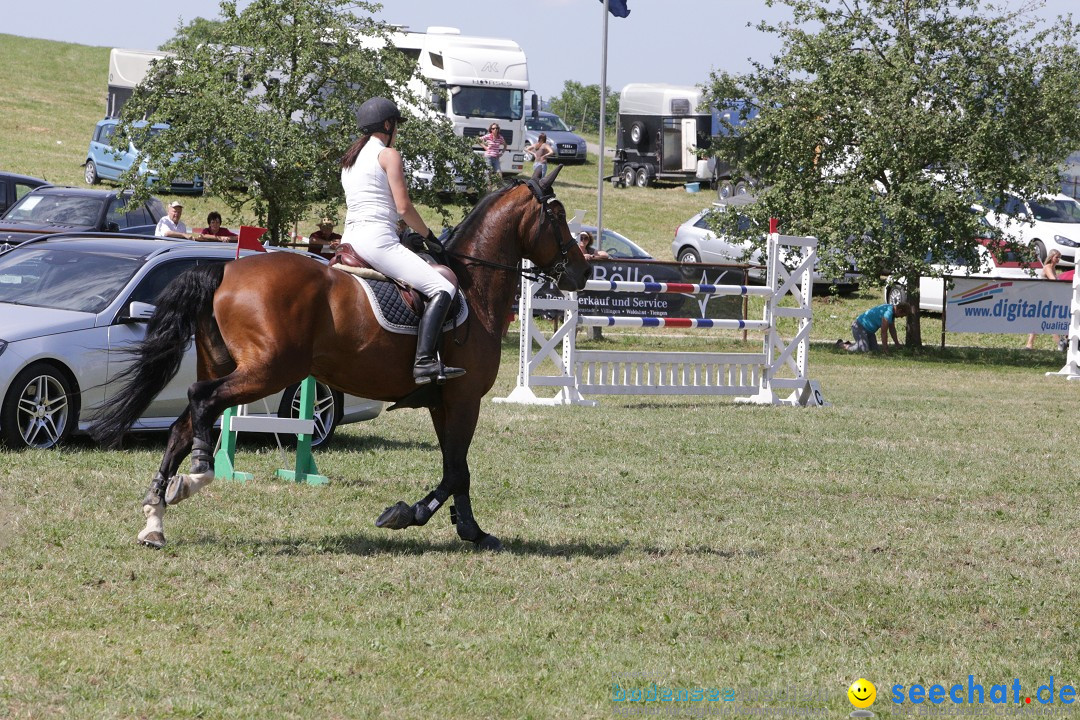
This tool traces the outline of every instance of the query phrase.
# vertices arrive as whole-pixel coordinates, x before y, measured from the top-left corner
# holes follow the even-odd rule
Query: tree
[[[159,46],[159,50],[169,52],[176,52],[183,48],[189,47],[194,48],[200,44],[217,43],[216,37],[221,27],[221,21],[215,20],[209,20],[201,17],[197,17],[186,25],[182,25],[178,28],[175,36]]]
[[[867,282],[888,274],[904,278],[913,306],[918,309],[918,277],[933,274],[930,265],[958,257],[977,265],[976,238],[994,234],[971,209],[974,203],[990,204],[1008,189],[1030,196],[1057,186],[1059,169],[1068,152],[1080,146],[1080,112],[1075,95],[1080,79],[1076,26],[1066,18],[1050,28],[1040,27],[1025,15],[1032,5],[1003,15],[981,0],[779,0],[792,8],[792,20],[773,25],[763,22],[757,28],[779,35],[784,45],[769,68],[759,62],[749,74],[713,73],[708,89],[711,101],[722,107],[750,98],[741,116],[748,124],[718,140],[720,154],[736,159],[744,174],[764,179],[758,203],[746,209],[761,228],[769,217],[780,217],[783,232],[817,236],[825,271],[838,277],[846,258],[853,259]],[[907,346],[922,345],[917,313],[907,324]],[[716,213],[718,228],[735,235],[735,213]],[[748,120],[751,107],[759,114]]]
[[[598,84],[586,85],[571,80],[567,80],[561,93],[550,99],[550,108],[567,123],[587,132],[599,132],[600,118],[600,92]],[[619,96],[607,87],[606,110],[606,128],[614,128],[618,116]]]
[[[132,139],[165,181],[199,172],[209,184],[207,192],[220,198],[235,211],[250,203],[260,222],[270,228],[272,244],[283,242],[287,229],[314,204],[330,209],[341,197],[339,158],[359,133],[353,111],[371,95],[394,97],[409,119],[400,129],[398,144],[408,168],[434,174],[428,183],[409,173],[414,199],[444,208],[444,195],[437,192],[461,182],[477,187],[482,186],[483,165],[464,140],[453,135],[451,122],[429,109],[431,88],[415,77],[415,63],[404,54],[386,47],[387,26],[369,16],[379,6],[352,0],[256,0],[238,13],[236,1],[221,1],[221,17],[208,42],[179,42],[174,56],[155,62],[146,78],[123,108],[118,143]],[[139,195],[148,192],[137,177],[135,168],[123,178]],[[169,123],[169,130],[155,134],[136,120]],[[177,36],[194,38],[197,33],[180,30]]]

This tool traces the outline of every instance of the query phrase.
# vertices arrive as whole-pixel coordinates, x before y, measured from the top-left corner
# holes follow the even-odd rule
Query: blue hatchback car
[[[100,179],[116,180],[135,163],[139,161],[139,175],[145,177],[149,184],[158,185],[158,178],[156,173],[149,169],[145,160],[140,159],[138,149],[130,142],[125,150],[113,147],[111,141],[117,127],[117,119],[107,119],[97,122],[89,147],[84,165],[84,178],[88,185],[96,184]],[[166,189],[176,194],[201,194],[203,190],[203,179],[197,175],[187,179],[175,179]],[[154,135],[168,129],[167,124],[155,124],[150,127],[150,133]],[[136,123],[143,128],[146,123]],[[174,159],[179,158],[180,153],[176,153]]]

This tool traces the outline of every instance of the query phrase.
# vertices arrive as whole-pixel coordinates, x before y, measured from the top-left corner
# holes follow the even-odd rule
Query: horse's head
[[[533,178],[527,183],[539,207],[531,224],[534,230],[527,234],[527,240],[523,243],[522,254],[548,275],[554,279],[559,289],[565,291],[577,291],[584,287],[590,273],[589,264],[571,235],[568,227],[565,208],[555,197],[552,185],[563,166],[557,166],[547,177],[539,178],[539,171],[534,172]]]

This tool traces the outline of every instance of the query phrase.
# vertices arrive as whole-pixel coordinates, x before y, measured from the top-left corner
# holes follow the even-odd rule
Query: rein
[[[561,258],[551,267],[534,270],[526,270],[519,265],[512,266],[488,260],[448,249],[444,251],[448,256],[469,261],[473,264],[512,272],[536,282],[544,280],[555,281],[563,273],[568,257],[568,249],[573,243],[572,239],[569,244],[561,243],[559,247]],[[512,181],[514,187],[524,184],[528,186],[534,197],[542,206],[542,215],[536,231],[535,240],[539,240],[544,228],[556,222],[549,203],[555,200],[554,190],[542,188],[535,179],[524,180],[516,179]],[[452,240],[457,228],[456,226],[447,238],[447,244]]]

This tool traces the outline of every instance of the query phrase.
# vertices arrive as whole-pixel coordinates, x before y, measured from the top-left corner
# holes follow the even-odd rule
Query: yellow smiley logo
[[[849,700],[853,706],[860,709],[864,709],[870,707],[876,699],[876,688],[871,682],[863,678],[861,678],[852,683],[848,690],[848,696]]]

